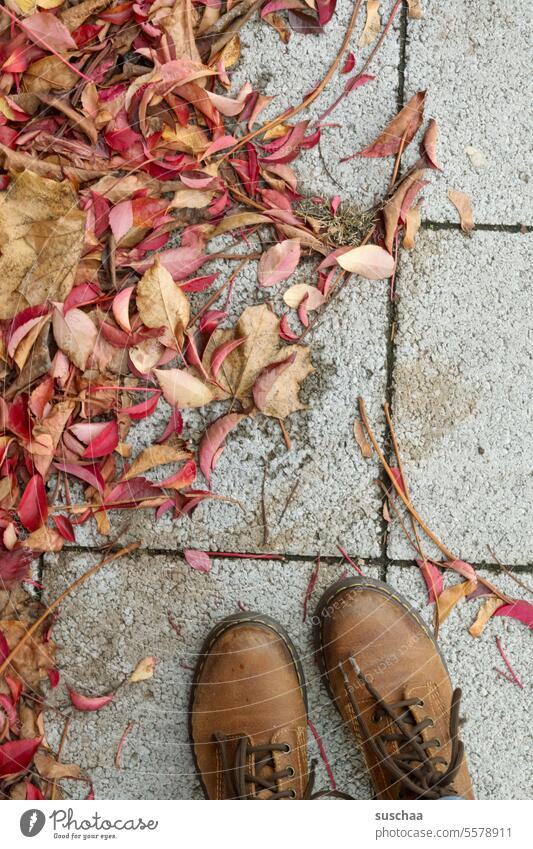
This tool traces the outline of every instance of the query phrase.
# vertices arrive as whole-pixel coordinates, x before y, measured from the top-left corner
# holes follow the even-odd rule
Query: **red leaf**
[[[355,63],[355,57],[353,53],[354,52],[350,52],[347,57],[340,71],[341,75],[342,74],[350,73],[354,69]]]
[[[526,625],[531,629],[533,629],[533,605],[529,602],[523,600],[519,600],[510,604],[504,605],[500,607],[494,612],[493,616],[508,616],[516,619]]]
[[[27,769],[31,763],[35,754],[41,743],[42,737],[25,739],[7,742],[0,746],[0,777],[19,773]]]
[[[26,782],[26,801],[33,800],[44,800],[44,796],[40,790],[31,782]]]
[[[288,316],[286,314],[281,317],[279,328],[279,333],[280,337],[286,341],[296,341],[298,337],[290,328],[288,320]]]
[[[140,420],[152,414],[156,408],[161,394],[160,390],[154,390],[154,394],[147,398],[143,401],[129,407],[121,408],[117,412],[127,415],[134,420]]]
[[[200,468],[206,479],[210,484],[211,478],[211,474],[220,455],[222,453],[224,440],[228,434],[246,415],[238,413],[228,413],[215,421],[206,431],[201,440],[199,447],[199,462]]]
[[[26,549],[19,549],[11,551],[0,551],[0,588],[7,590],[13,589],[18,583],[28,577],[30,563],[37,555]]]
[[[178,284],[180,289],[185,292],[194,293],[202,292],[210,286],[218,276],[218,272],[210,275],[193,278]]]
[[[221,321],[227,317],[227,312],[218,310],[207,311],[202,317],[199,324],[199,330],[204,333],[211,334]]]
[[[82,455],[82,459],[93,459],[106,456],[113,452],[117,446],[119,441],[119,436],[118,425],[116,421],[111,421],[106,426],[89,444]]]
[[[86,712],[92,711],[96,711],[104,707],[113,700],[114,694],[97,697],[91,697],[83,695],[70,688],[68,690],[71,703],[78,710]]]
[[[186,561],[193,569],[208,574],[211,569],[211,561],[209,556],[206,552],[197,550],[185,550],[183,553]]]
[[[192,485],[196,478],[196,464],[194,460],[188,460],[179,471],[159,483],[158,485],[163,488],[170,488],[176,490],[185,488]]]
[[[428,121],[428,125],[422,141],[420,150],[423,155],[425,155],[429,167],[438,170],[442,170],[441,166],[438,164],[438,160],[436,147],[438,130],[436,120],[432,118]]]
[[[229,354],[237,348],[245,341],[247,337],[243,337],[226,342],[216,348],[213,353],[211,360],[211,371],[213,379],[216,380],[221,367],[224,361]]]
[[[72,524],[68,518],[62,515],[54,515],[52,518],[57,529],[61,536],[66,540],[72,542],[76,542],[75,533]]]
[[[399,469],[395,467],[391,467],[391,472],[394,479],[396,483],[405,495],[405,487],[403,479],[401,473]]]
[[[477,574],[472,566],[464,561],[460,560],[446,561],[442,564],[447,568],[452,569],[467,579],[476,583],[477,581]]]
[[[183,418],[179,408],[173,408],[170,417],[169,421],[163,433],[155,442],[158,444],[164,443],[172,434],[177,433],[179,436],[183,430]]]
[[[50,686],[53,690],[58,686],[60,678],[60,674],[57,668],[48,669],[48,674]]]
[[[100,492],[103,492],[105,484],[100,471],[97,466],[79,466],[73,463],[53,463],[54,467],[59,470],[71,475],[84,481],[96,489]]]
[[[46,523],[48,515],[48,506],[45,487],[41,475],[35,474],[29,481],[25,489],[17,509],[18,515],[21,522],[28,531],[34,531]]]
[[[414,562],[416,562],[420,569],[427,586],[428,592],[428,603],[435,603],[437,598],[442,592],[444,587],[443,577],[439,568],[430,560],[425,561],[418,559]]]
[[[253,386],[252,392],[255,405],[259,410],[263,409],[267,398],[275,383],[280,376],[289,366],[293,364],[296,358],[296,353],[279,362],[271,364],[262,369]]]
[[[9,646],[6,638],[3,632],[0,629],[0,663],[3,663],[8,656],[9,656],[10,652]]]

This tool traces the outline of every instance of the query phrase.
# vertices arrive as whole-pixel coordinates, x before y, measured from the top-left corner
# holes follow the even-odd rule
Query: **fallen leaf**
[[[460,191],[450,188],[447,193],[449,199],[458,211],[460,218],[461,229],[463,232],[470,233],[474,228],[474,218],[471,198],[466,194]]]
[[[14,740],[3,743],[0,747],[0,778],[10,775],[14,775],[24,771],[30,766],[35,754],[41,743],[42,737],[37,738]]]
[[[428,165],[435,170],[442,170],[438,163],[437,152],[437,145],[438,129],[436,120],[432,118],[428,121],[428,125],[421,144],[421,152],[425,155]]]
[[[22,79],[24,90],[34,93],[43,92],[47,92],[51,90],[66,91],[71,90],[78,78],[75,72],[57,57],[53,55],[49,55],[37,60],[30,65],[24,74]]]
[[[416,236],[421,225],[421,207],[419,203],[418,205],[412,207],[407,211],[405,223],[405,231],[403,241],[403,247],[408,250],[414,249]]]
[[[513,601],[513,604],[507,604],[497,609],[494,615],[497,616],[507,616],[516,619],[526,625],[531,629],[533,629],[533,604],[523,600]]]
[[[409,145],[422,123],[426,91],[418,91],[410,100],[371,145],[358,153],[359,156],[368,157],[383,157],[397,154],[403,141],[403,150]]]
[[[424,173],[422,169],[416,169],[408,174],[398,187],[392,197],[388,199],[383,209],[383,215],[385,226],[385,244],[388,251],[392,253],[394,245],[394,241],[399,222],[403,212],[407,214],[406,203],[410,205],[418,192],[422,188],[427,184],[421,179]]]
[[[86,367],[88,359],[94,350],[98,335],[97,328],[89,316],[80,309],[73,308],[64,315],[61,308],[56,308],[53,313],[52,324],[54,337],[58,346],[75,365],[83,371]]]
[[[154,673],[155,667],[158,662],[156,656],[147,656],[139,662],[129,678],[129,683],[135,683],[152,678]]]
[[[154,263],[145,273],[138,284],[136,294],[136,302],[140,317],[146,326],[152,328],[164,327],[165,331],[161,338],[163,344],[175,348],[181,348],[184,331],[189,321],[190,312],[188,299],[180,287],[175,283],[171,274],[161,264],[157,256]]]
[[[27,171],[12,177],[8,190],[0,192],[0,319],[10,318],[26,306],[41,304],[48,300],[63,301],[72,288],[83,244],[85,231],[85,213],[77,209],[77,199],[69,181],[57,182]]]
[[[475,147],[471,146],[466,146],[465,151],[469,158],[472,165],[476,170],[483,170],[487,165],[487,160],[485,155],[482,151]]]
[[[69,697],[73,706],[78,710],[86,712],[97,711],[109,704],[114,699],[114,694],[96,697],[92,696],[86,696],[77,692],[71,688],[68,688]]]
[[[211,474],[224,448],[223,444],[228,434],[247,415],[242,413],[229,413],[222,416],[209,426],[201,439],[199,447],[199,463],[201,471],[210,485],[211,479]]]
[[[76,50],[77,46],[68,29],[56,16],[48,12],[39,12],[24,19],[24,30],[35,43],[41,47],[51,48],[51,52],[55,51],[59,53],[64,53],[70,50]]]
[[[258,267],[258,276],[259,284],[263,287],[269,287],[285,280],[294,272],[298,265],[300,258],[300,242],[296,239],[287,239],[269,248],[266,252],[262,254]]]
[[[34,531],[46,523],[48,516],[48,506],[46,492],[43,480],[40,474],[35,474],[30,479],[25,488],[17,509],[18,515],[21,522],[28,531]]]
[[[35,766],[40,776],[50,781],[65,779],[76,779],[80,778],[82,774],[81,769],[77,764],[67,764],[57,761],[53,756],[43,752],[37,752],[34,757]]]
[[[211,402],[214,396],[211,388],[195,376],[182,369],[168,369],[164,370],[154,369],[154,373],[162,390],[166,401],[172,406],[183,408],[190,408],[201,407]]]
[[[378,245],[363,245],[348,251],[342,254],[337,257],[337,263],[345,270],[359,275],[372,280],[378,280],[390,277],[394,273],[395,262],[392,256],[386,251]]]
[[[175,442],[169,441],[163,444],[149,446],[140,452],[126,474],[122,476],[122,481],[127,481],[142,474],[144,472],[159,466],[190,459],[192,455],[189,451],[185,450],[184,444],[180,439]]]
[[[122,753],[124,746],[126,738],[133,729],[136,723],[135,720],[129,722],[124,731],[120,739],[115,756],[114,762],[116,768],[120,768],[121,762]]]
[[[193,569],[208,574],[211,569],[211,560],[209,556],[206,552],[197,550],[185,550],[183,553],[186,561]]]
[[[421,0],[407,0],[408,6],[408,14],[410,18],[414,19],[418,19],[422,18],[423,14],[421,4]]]
[[[366,459],[370,458],[372,455],[372,449],[366,438],[365,432],[360,420],[356,419],[353,426],[354,437],[361,451],[362,456]]]
[[[266,408],[267,398],[278,380],[286,369],[294,363],[296,359],[296,353],[293,354],[278,362],[271,363],[262,369],[253,386],[252,393],[255,406],[262,411]]]
[[[305,305],[307,310],[314,311],[324,304],[326,299],[317,287],[302,283],[303,284],[295,284],[285,291],[283,298],[284,302],[290,307],[294,309],[298,308],[305,298]]]
[[[461,599],[475,588],[476,583],[468,580],[454,585],[444,590],[436,599],[437,613],[439,625],[445,621],[455,606]]]
[[[366,5],[366,17],[364,29],[358,43],[359,48],[369,45],[378,37],[381,27],[381,20],[379,10],[380,0],[367,0]]]
[[[480,637],[486,625],[497,609],[505,604],[504,601],[496,597],[488,597],[482,604],[479,610],[475,621],[469,629],[469,633],[474,637]]]

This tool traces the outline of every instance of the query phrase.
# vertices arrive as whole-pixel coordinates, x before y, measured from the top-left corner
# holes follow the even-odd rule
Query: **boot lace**
[[[377,703],[372,719],[377,722],[384,716],[388,717],[397,730],[393,733],[381,733],[373,735],[361,714],[350,682],[342,662],[339,666],[347,695],[356,716],[363,735],[363,742],[371,747],[379,761],[401,785],[401,794],[414,794],[417,798],[434,799],[454,795],[453,783],[463,759],[464,747],[458,736],[461,689],[455,689],[452,695],[449,729],[452,748],[449,762],[440,755],[429,755],[429,749],[439,749],[442,743],[436,738],[424,739],[421,732],[435,724],[429,716],[417,723],[409,709],[415,705],[422,707],[424,702],[416,697],[392,702],[385,701],[361,671],[353,657],[349,657],[348,661],[353,671]],[[397,744],[398,750],[391,753],[391,744]]]
[[[251,745],[248,737],[243,735],[238,740],[232,761],[230,750],[230,739],[221,732],[215,732],[214,739],[219,748],[226,796],[229,798],[245,800],[257,800],[259,793],[266,790],[270,794],[265,798],[269,800],[298,798],[296,792],[292,787],[280,791],[277,781],[294,776],[294,770],[291,766],[275,771],[274,751],[290,753],[289,743],[270,743],[262,745]],[[302,799],[332,798],[351,799],[349,795],[337,790],[321,790],[313,793],[315,779],[316,761],[312,761],[307,784]],[[255,772],[250,771],[248,760],[251,755],[255,755]]]

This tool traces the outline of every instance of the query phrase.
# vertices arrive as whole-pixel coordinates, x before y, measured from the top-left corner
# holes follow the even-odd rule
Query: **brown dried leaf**
[[[403,248],[410,250],[414,248],[416,236],[421,225],[421,206],[420,203],[409,209],[406,215],[405,228],[405,232],[403,240]]]
[[[129,678],[129,683],[135,683],[149,679],[153,677],[154,672],[157,662],[157,658],[154,656],[147,656],[139,662]]]
[[[185,442],[180,439],[174,440],[170,440],[163,444],[152,445],[142,451],[136,458],[134,462],[126,474],[122,477],[122,481],[126,481],[139,475],[146,471],[158,466],[189,459],[192,457],[192,454],[184,448]]]
[[[383,215],[385,226],[385,243],[389,252],[392,253],[394,244],[394,239],[400,215],[401,209],[408,191],[414,186],[417,181],[421,181],[421,178],[424,172],[423,169],[416,169],[402,181],[393,195],[386,203],[383,209]]]
[[[365,432],[360,420],[356,419],[354,422],[353,429],[355,439],[361,451],[362,456],[366,459],[370,458],[372,455],[372,449],[366,438]]]
[[[449,199],[458,211],[460,218],[461,229],[463,232],[470,233],[474,228],[474,218],[471,198],[466,194],[460,191],[450,188],[447,193]]]
[[[34,762],[38,772],[44,778],[48,780],[58,780],[67,778],[71,778],[75,779],[80,778],[82,774],[79,766],[74,764],[67,764],[59,762],[52,756],[39,750],[34,757]]]
[[[486,625],[496,610],[507,602],[494,596],[491,596],[484,601],[479,610],[475,621],[469,629],[469,633],[474,637],[480,637]]]
[[[407,0],[408,6],[408,14],[410,18],[415,19],[420,19],[423,15],[423,11],[421,5],[421,0]]]
[[[63,301],[72,288],[83,244],[85,228],[85,214],[77,209],[77,199],[69,181],[57,182],[25,171],[13,176],[8,190],[0,193],[0,319],[10,318],[28,305],[37,305],[49,300]]]
[[[191,0],[175,0],[174,5],[170,12],[170,14],[161,21],[161,25],[164,30],[172,39],[176,54],[176,58],[188,58],[196,62],[201,63],[201,58],[197,47],[193,29],[193,10]]]
[[[63,24],[72,32],[82,25],[88,17],[110,5],[109,0],[82,0],[82,2],[76,3],[60,13],[59,17]]]
[[[67,91],[71,90],[78,78],[75,72],[70,69],[65,63],[61,61],[58,57],[52,55],[46,56],[32,63],[24,74],[22,80],[23,89],[28,92],[34,93],[55,90]]]
[[[152,328],[162,327],[166,328],[160,340],[167,346],[180,348],[183,342],[183,335],[190,318],[190,311],[188,299],[181,289],[177,286],[169,272],[161,264],[157,256],[154,263],[146,272],[137,285],[136,300],[137,306],[141,319],[146,326]]]
[[[245,309],[233,330],[214,331],[204,353],[203,366],[209,372],[212,354],[219,345],[230,340],[245,337],[245,342],[226,357],[218,375],[218,381],[222,389],[219,398],[233,396],[240,400],[245,408],[252,406],[253,402],[252,391],[257,378],[264,368],[296,354],[295,360],[280,376],[269,393],[262,411],[267,415],[280,418],[284,418],[292,412],[302,408],[298,395],[299,385],[313,369],[309,357],[309,349],[302,346],[280,346],[279,329],[279,320],[266,305],[256,305]]]
[[[414,137],[422,122],[426,91],[418,91],[401,110],[395,118],[391,120],[383,131],[370,146],[359,152],[359,156],[370,157],[383,157],[397,154],[403,141],[403,150],[407,147]]]
[[[381,20],[379,10],[380,0],[367,0],[366,9],[366,19],[364,29],[358,43],[359,48],[369,45],[378,37],[381,27]]]

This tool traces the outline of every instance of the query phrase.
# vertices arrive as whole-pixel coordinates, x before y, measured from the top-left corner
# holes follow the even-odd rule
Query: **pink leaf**
[[[129,306],[131,297],[134,290],[133,285],[120,291],[113,300],[112,307],[113,314],[116,321],[123,331],[130,333],[132,330],[129,317]]]
[[[211,479],[211,474],[220,455],[223,448],[224,441],[229,432],[245,417],[245,414],[235,413],[228,413],[218,419],[207,429],[200,442],[199,449],[199,462],[200,468],[206,480],[210,483]]]
[[[8,590],[12,589],[21,581],[28,577],[29,569],[29,565],[36,555],[30,551],[22,549],[18,549],[11,551],[4,551],[0,552],[0,588],[4,590]]]
[[[403,479],[401,473],[399,469],[395,467],[391,467],[391,472],[394,479],[396,483],[403,493],[405,494],[405,487]]]
[[[71,703],[78,710],[86,712],[99,710],[107,705],[113,700],[114,694],[97,697],[90,697],[79,693],[70,688],[68,690]]]
[[[351,273],[354,273],[371,280],[378,280],[390,277],[394,273],[395,262],[392,256],[383,248],[377,245],[362,245],[337,256],[337,262],[343,269]]]
[[[94,459],[100,457],[106,456],[113,452],[117,446],[119,441],[119,436],[118,425],[116,421],[110,421],[105,427],[89,444],[82,455],[82,459]]]
[[[476,583],[478,579],[475,570],[470,564],[460,560],[446,561],[442,564],[447,568],[452,569],[472,582]]]
[[[11,741],[0,745],[0,777],[19,773],[27,769],[30,765],[36,752],[42,741],[42,737]]]
[[[193,569],[208,574],[211,569],[211,562],[210,558],[206,552],[197,550],[185,550],[183,553],[186,561]]]
[[[259,284],[263,287],[269,287],[285,280],[294,272],[298,265],[300,258],[300,243],[298,239],[287,239],[269,248],[261,257],[258,268],[258,276]]]
[[[72,50],[76,50],[77,46],[66,26],[53,14],[46,12],[39,12],[24,19],[24,29],[32,40],[41,46],[47,47],[62,53]]]
[[[347,57],[340,71],[341,74],[345,74],[350,73],[354,69],[355,63],[355,57],[353,53],[354,52],[350,52]]]
[[[54,467],[57,469],[82,480],[102,493],[105,486],[100,470],[95,466],[90,467],[86,466],[79,466],[73,463],[54,463]]]
[[[215,153],[233,146],[237,140],[233,136],[229,135],[225,135],[220,137],[211,143],[204,152],[201,158],[203,159],[207,158]]]
[[[533,605],[529,602],[522,600],[518,600],[510,604],[504,605],[500,607],[494,612],[493,616],[508,616],[516,619],[526,625],[531,629],[533,629]]]
[[[428,123],[426,131],[421,144],[421,153],[425,155],[428,163],[430,167],[436,170],[442,170],[441,166],[438,164],[437,149],[437,143],[438,129],[435,119],[431,118]]]
[[[29,481],[25,489],[17,509],[18,515],[20,520],[26,529],[31,532],[36,530],[44,524],[45,524],[48,516],[48,506],[45,487],[41,475],[35,474]]]
[[[246,341],[246,337],[242,337],[237,339],[231,340],[217,347],[214,351],[211,360],[211,371],[213,379],[216,380],[221,367],[228,355]]]
[[[218,310],[212,310],[205,313],[202,317],[199,323],[199,330],[204,333],[211,334],[217,327],[219,323],[227,317],[227,312]]]
[[[289,324],[288,317],[286,314],[281,317],[279,328],[279,335],[283,340],[292,342],[297,340],[298,336],[291,330]]]
[[[188,460],[180,470],[159,483],[158,485],[163,488],[168,488],[176,490],[182,489],[191,486],[195,480],[197,475],[196,468],[196,464],[194,460]]]
[[[169,421],[163,433],[155,442],[158,444],[164,443],[172,434],[177,433],[179,436],[183,430],[183,418],[181,412],[178,408],[173,408]]]
[[[265,405],[266,400],[275,383],[282,373],[291,365],[296,361],[296,353],[279,362],[271,364],[262,369],[253,386],[252,392],[255,405],[261,411]]]

